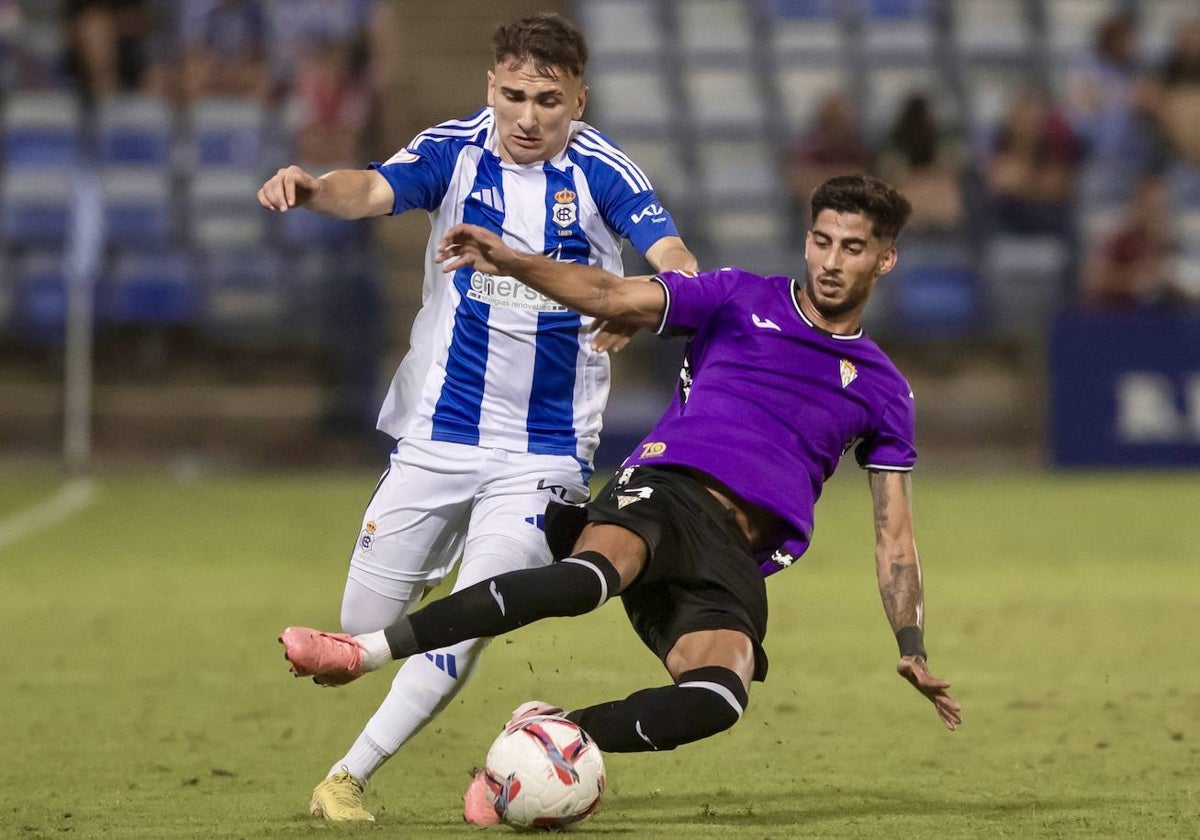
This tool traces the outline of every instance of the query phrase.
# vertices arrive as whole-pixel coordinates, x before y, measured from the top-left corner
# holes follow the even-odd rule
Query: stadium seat
[[[1132,196],[1139,179],[1138,173],[1109,161],[1082,166],[1078,175],[1076,193],[1080,209],[1085,213],[1127,203]]]
[[[958,0],[950,5],[954,15],[954,42],[961,55],[969,61],[986,60],[1022,61],[1027,59],[1033,44],[1033,36],[1023,0]]]
[[[662,135],[669,131],[670,122],[667,118],[672,108],[671,98],[667,90],[667,79],[661,71],[652,69],[639,69],[631,70],[615,67],[607,69],[600,67],[589,71],[595,91],[589,98],[589,116],[594,110],[597,125],[603,126],[604,132],[620,139],[632,133]]]
[[[1173,212],[1175,238],[1181,245],[1181,250],[1193,256],[1200,256],[1200,207],[1197,208]]]
[[[702,59],[722,54],[749,55],[754,45],[749,5],[742,0],[688,0],[674,4],[678,15],[679,38],[683,51],[688,55],[696,56]]]
[[[684,195],[690,194],[691,181],[685,177],[678,144],[675,138],[668,137],[655,139],[649,138],[640,138],[620,141],[619,145],[631,159],[635,161],[649,179],[658,194],[673,208]]]
[[[1190,255],[1179,258],[1176,262],[1174,271],[1176,280],[1179,287],[1193,302],[1200,301],[1200,251],[1195,251]]]
[[[194,269],[185,255],[177,252],[125,252],[117,255],[102,277],[97,290],[98,311],[102,321],[110,325],[175,326],[194,322],[198,312],[198,289]]]
[[[964,66],[963,76],[971,129],[977,139],[990,142],[994,132],[1023,91],[1030,88],[1032,69],[1027,63],[978,60]]]
[[[817,57],[824,55],[836,61],[843,52],[846,22],[844,13],[845,5],[834,0],[771,0],[768,5],[768,12],[771,16],[770,25],[772,44],[780,68],[785,68],[791,60],[812,61]]]
[[[1067,247],[1060,239],[1052,236],[1007,236],[995,236],[986,247],[983,263],[984,297],[989,323],[993,331],[1001,335],[1040,335],[1063,304],[1068,284],[1069,257]]]
[[[193,176],[188,192],[188,212],[193,243],[203,248],[228,249],[251,247],[263,241],[268,231],[268,215],[259,205],[256,198],[257,191],[261,184],[261,178],[253,172],[224,169],[201,169]]]
[[[608,57],[625,57],[657,53],[661,49],[663,40],[662,27],[656,13],[655,5],[638,0],[591,0],[576,6],[578,23],[587,35],[591,58],[599,62]]]
[[[227,167],[257,170],[261,163],[265,144],[266,114],[261,105],[254,100],[227,98],[212,98],[199,101],[188,111],[188,127],[195,151],[195,162],[198,167]]]
[[[743,141],[710,141],[702,143],[699,148],[700,169],[702,182],[709,195],[717,201],[744,200],[756,201],[765,198],[778,196],[781,190],[778,160],[773,148],[763,141],[754,139]]]
[[[708,237],[714,247],[716,261],[722,265],[738,265],[759,272],[781,273],[787,268],[771,258],[781,256],[778,252],[787,242],[786,218],[783,213],[768,205],[758,208],[732,209],[718,206],[709,212]]]
[[[280,217],[283,239],[287,242],[307,247],[338,249],[363,247],[368,239],[369,225],[366,220],[345,220],[332,217],[324,214],[301,210],[287,212]]]
[[[80,103],[73,94],[55,92],[18,93],[10,97],[4,107],[3,120],[4,165],[9,168],[27,167],[70,166],[76,164],[80,154],[82,115]]]
[[[200,327],[205,335],[219,345],[242,347],[257,347],[275,345],[288,338],[292,327],[289,309],[289,295],[286,287],[282,261],[278,254],[261,249],[248,251],[214,252],[206,255],[203,264],[203,295]]]
[[[172,142],[172,114],[166,103],[156,98],[132,95],[109,97],[98,104],[95,121],[97,161],[103,166],[149,165],[166,167],[170,161]]]
[[[68,285],[60,253],[35,252],[24,256],[18,268],[19,277],[15,308],[16,330],[20,338],[28,344],[36,346],[60,346],[65,338],[68,301]]]
[[[170,175],[168,170],[143,167],[114,167],[101,171],[100,180],[106,240],[110,243],[121,246],[164,246],[170,243],[172,234],[173,206]]]
[[[10,169],[0,172],[0,234],[11,245],[61,245],[66,239],[69,229],[75,189],[73,172],[57,166],[37,168],[29,167]]]
[[[932,4],[927,0],[866,0],[863,27],[864,47],[867,55],[874,57],[886,56],[894,58],[906,58],[926,61],[931,59],[936,38],[932,13]]]
[[[684,79],[695,123],[701,130],[722,127],[735,128],[740,136],[758,134],[766,120],[766,108],[757,76],[749,65],[738,68],[706,68],[701,64],[685,74]]]

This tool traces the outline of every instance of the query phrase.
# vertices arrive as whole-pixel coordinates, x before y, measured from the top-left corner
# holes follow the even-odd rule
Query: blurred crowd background
[[[90,457],[244,463],[376,464],[390,444],[373,430],[375,411],[420,301],[424,218],[344,223],[305,212],[269,215],[254,198],[265,176],[294,161],[315,173],[387,158],[425,125],[469,114],[483,104],[493,26],[529,11],[559,10],[581,24],[591,44],[589,121],[613,138],[646,170],[704,267],[735,264],[764,273],[799,274],[808,193],[822,179],[846,172],[871,171],[903,188],[916,207],[897,271],[880,283],[866,326],[914,379],[923,451],[948,458],[980,456],[1037,462],[1046,455],[1053,324],[1073,312],[1107,331],[1114,315],[1191,319],[1200,307],[1200,5],[1192,0],[585,0],[572,2],[345,0],[0,0],[0,454],[53,456],[61,447],[69,289],[93,289]],[[601,461],[611,465],[665,404],[680,350],[642,336],[614,361],[614,385]]]

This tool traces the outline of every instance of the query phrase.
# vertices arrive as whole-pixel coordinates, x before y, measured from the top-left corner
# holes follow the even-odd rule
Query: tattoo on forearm
[[[885,612],[894,630],[908,626],[920,626],[922,591],[919,566],[913,564],[892,562],[890,566],[887,580],[881,582],[881,593]]]
[[[888,514],[889,494],[886,480],[873,475],[870,483],[873,499],[875,532],[877,536],[885,529],[888,523]]]

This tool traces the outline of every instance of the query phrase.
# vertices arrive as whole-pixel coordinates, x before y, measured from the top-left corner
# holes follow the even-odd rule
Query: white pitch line
[[[0,552],[21,539],[65,520],[92,504],[95,496],[95,486],[90,478],[68,480],[55,495],[33,506],[0,520]]]

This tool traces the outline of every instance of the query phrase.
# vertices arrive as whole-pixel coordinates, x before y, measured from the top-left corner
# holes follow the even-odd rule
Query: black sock
[[[569,712],[566,716],[585,730],[603,752],[634,752],[671,750],[677,746],[705,738],[730,728],[738,721],[748,702],[748,694],[734,671],[722,667],[711,666],[685,672],[676,685],[638,691],[623,700],[609,702]]]
[[[384,631],[394,658],[399,659],[421,652],[437,649],[470,639],[497,636],[542,618],[579,615],[593,610],[619,591],[619,575],[609,561],[598,552],[581,552],[548,567],[512,572],[481,582],[433,602],[390,626]]]

